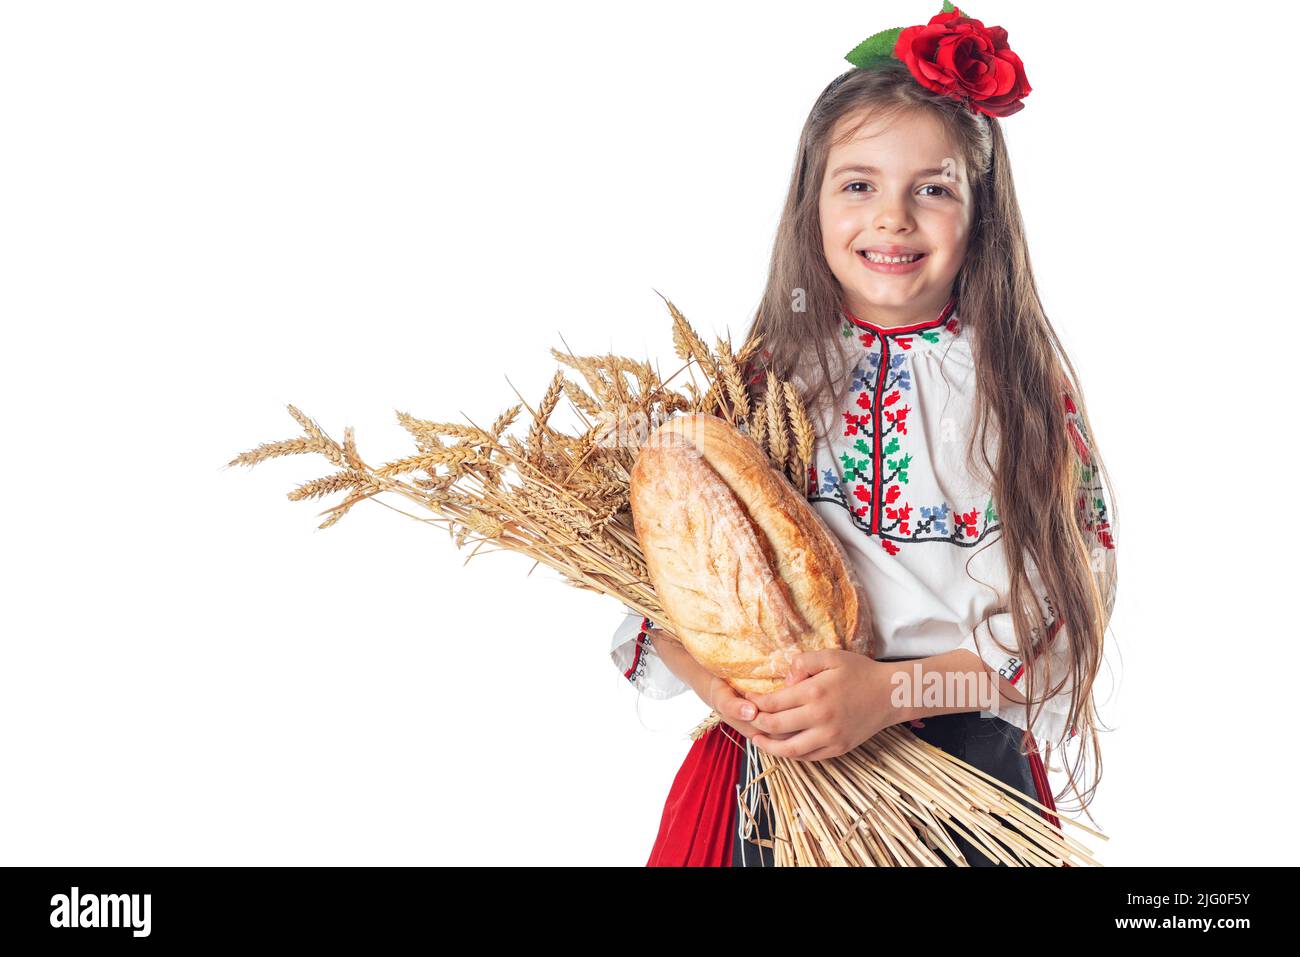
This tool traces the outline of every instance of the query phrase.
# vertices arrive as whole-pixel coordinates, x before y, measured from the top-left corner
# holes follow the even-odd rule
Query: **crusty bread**
[[[784,686],[792,658],[802,651],[844,647],[866,655],[872,651],[870,618],[840,545],[803,496],[774,468],[754,441],[714,415],[677,416],[660,426],[643,445],[631,473],[630,494],[634,525],[656,593],[668,619],[662,622],[702,665],[741,692],[766,693]]]

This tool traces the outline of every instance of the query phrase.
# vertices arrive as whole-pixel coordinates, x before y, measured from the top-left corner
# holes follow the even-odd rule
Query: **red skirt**
[[[694,741],[673,782],[661,818],[659,830],[646,866],[771,866],[771,851],[742,838],[739,801],[756,769],[746,758],[746,738],[730,726],[720,722]],[[1020,730],[997,718],[982,718],[974,712],[928,718],[915,729],[918,736],[1007,783],[1055,811],[1047,774],[1031,738],[1031,754],[1019,755]],[[956,841],[973,866],[992,862],[958,837]],[[754,809],[760,835],[771,836],[770,820]],[[1061,826],[1056,816],[1040,812],[1052,825]]]
[[[672,784],[662,815],[658,835],[646,866],[731,866],[736,832],[737,805],[735,787],[743,771],[745,738],[738,731],[720,722],[694,741]]]

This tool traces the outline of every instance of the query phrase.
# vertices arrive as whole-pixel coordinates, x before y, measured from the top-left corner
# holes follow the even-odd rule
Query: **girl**
[[[630,613],[614,634],[613,659],[640,691],[658,699],[693,690],[724,719],[694,743],[670,791],[649,865],[765,865],[772,854],[753,839],[770,837],[770,820],[758,806],[737,807],[756,771],[755,748],[790,759],[819,760],[848,752],[886,726],[906,722],[919,736],[1055,809],[1044,761],[1069,741],[1081,742],[1067,780],[1085,810],[1101,776],[1092,688],[1116,591],[1115,548],[1102,472],[1077,376],[1039,302],[999,118],[1019,111],[1030,88],[1004,33],[947,5],[925,25],[875,35],[847,56],[856,65],[823,90],[805,123],[761,305],[749,331],[767,346],[755,382],[761,386],[766,368],[796,381],[818,428],[818,442],[806,496],[851,557],[871,610],[878,643],[871,658],[841,650],[800,654],[786,688],[765,696],[741,696],[698,666],[677,643],[653,641],[654,623]],[[1091,754],[1097,767],[1091,786],[1079,792],[1079,771]],[[968,678],[985,680],[976,701],[956,694]],[[992,862],[958,838],[972,865]],[[919,693],[935,684],[950,691],[938,700]]]

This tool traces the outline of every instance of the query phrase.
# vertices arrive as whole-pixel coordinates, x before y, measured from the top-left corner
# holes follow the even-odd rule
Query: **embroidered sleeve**
[[[1066,728],[1072,695],[1068,679],[1061,691],[1041,703],[1037,701],[1031,706],[1004,700],[999,694],[990,713],[1021,729],[1029,730],[1038,745],[1051,744],[1055,749],[1074,736],[1074,730]],[[1001,677],[1007,679],[1024,696],[1026,692],[1025,665],[1017,654],[1013,616],[1009,613],[999,613],[990,616],[976,626],[959,647],[972,651]],[[1049,666],[1052,685],[1060,682],[1068,667],[1064,641],[1051,641],[1036,662],[1035,693],[1040,696],[1051,687],[1046,684]],[[1032,711],[1035,720],[1031,729],[1028,721]],[[1042,631],[1036,627],[1033,632],[1036,638]],[[1050,628],[1048,634],[1053,635],[1059,628]]]
[[[1065,394],[1066,425],[1078,456],[1080,491],[1076,504],[1080,526],[1090,547],[1091,569],[1101,588],[1105,617],[1103,628],[1108,624],[1116,597],[1116,545],[1109,519],[1108,498],[1074,402]],[[960,646],[971,651],[1024,695],[1027,683],[1025,663],[1019,658],[1012,614],[996,613],[978,624]],[[1031,631],[1033,643],[1041,643],[1045,632],[1047,642],[1035,663],[1035,693],[1040,696],[1069,674],[1069,648],[1059,620],[1052,608],[1033,560],[1026,562],[1029,580],[1039,601],[1043,621]],[[1030,730],[1038,744],[1062,745],[1075,735],[1076,729],[1067,727],[1072,690],[1068,677],[1060,691],[1040,705],[1037,701],[1031,706],[999,700],[993,713],[1017,727]],[[1033,728],[1029,728],[1029,711],[1037,711]]]
[[[649,635],[655,626],[650,620],[627,608],[627,613],[614,632],[610,654],[615,665],[638,691],[654,699],[668,699],[689,690],[689,685],[673,674],[655,651]]]

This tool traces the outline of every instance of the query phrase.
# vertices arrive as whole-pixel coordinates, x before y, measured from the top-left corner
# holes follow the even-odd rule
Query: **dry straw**
[[[558,369],[536,409],[521,399],[488,425],[423,420],[399,411],[396,419],[415,441],[415,453],[373,468],[360,458],[349,426],[340,445],[297,408],[288,406],[304,436],[260,445],[229,462],[248,467],[272,458],[310,453],[323,455],[337,470],[290,491],[290,501],[342,494],[342,500],[319,514],[328,528],[360,502],[386,492],[406,499],[429,514],[407,516],[445,528],[458,547],[473,546],[466,561],[483,550],[519,552],[561,573],[574,586],[610,596],[664,626],[656,640],[675,640],[648,577],[629,508],[629,477],[641,440],[671,416],[682,412],[715,414],[752,439],[802,494],[813,455],[815,434],[796,387],[761,367],[759,338],[751,338],[735,353],[729,340],[719,339],[713,352],[671,302],[665,300],[672,318],[674,348],[684,365],[665,381],[651,364],[615,355],[581,356],[553,349],[552,354],[574,377]],[[878,733],[854,751],[828,761],[804,762],[759,753],[762,773],[773,813],[773,857],[779,866],[922,866],[966,863],[950,835],[957,832],[992,858],[1013,865],[1096,864],[1086,849],[1020,802],[1047,808],[920,739],[901,725]],[[574,422],[567,431],[554,421],[563,397]],[[721,721],[716,711],[692,732],[693,739]],[[509,432],[523,410],[527,413],[523,438]],[[1065,817],[1066,822],[1104,840],[1099,833]],[[745,745],[733,729],[722,728],[740,748]],[[690,380],[670,389],[683,372]]]

